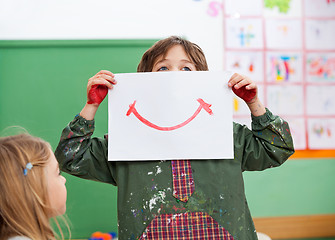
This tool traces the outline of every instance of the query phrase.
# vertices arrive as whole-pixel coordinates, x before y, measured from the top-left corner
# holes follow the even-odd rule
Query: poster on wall
[[[335,52],[333,53],[324,52],[322,53],[307,53],[306,62],[306,77],[308,82],[322,83],[331,82],[335,83]]]
[[[310,149],[335,149],[335,119],[333,118],[313,118],[308,120],[308,128],[309,142],[308,142]]]
[[[247,76],[251,78],[253,81],[258,82],[263,82],[263,56],[262,52],[249,52],[243,51],[245,52],[233,51],[227,51],[226,54],[227,57],[226,64],[230,70]]]
[[[270,49],[282,49],[284,50],[289,49],[293,49],[298,50],[302,48],[302,34],[301,23],[299,20],[273,19],[268,19],[266,22],[265,34],[266,36],[266,47]]]
[[[226,40],[226,44],[228,49],[244,48],[248,49],[252,49],[263,48],[263,39],[262,35],[263,33],[262,26],[262,22],[258,19],[251,18],[249,19],[227,19]]]
[[[266,60],[266,64],[267,76],[266,81],[273,83],[295,83],[302,82],[303,70],[303,60],[301,52],[274,52],[268,51],[266,55],[267,59]]]

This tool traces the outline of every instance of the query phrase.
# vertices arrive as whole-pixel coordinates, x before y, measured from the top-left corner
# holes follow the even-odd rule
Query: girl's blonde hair
[[[202,50],[198,45],[191,42],[187,40],[177,36],[172,36],[161,40],[157,42],[150,48],[145,52],[137,68],[137,72],[151,72],[155,63],[160,56],[165,56],[168,50],[172,47],[176,45],[181,45],[184,49],[186,53],[195,66],[198,71],[208,71],[208,67],[206,59],[204,54]]]
[[[31,239],[56,239],[49,221],[49,217],[51,209],[48,197],[46,178],[45,171],[45,167],[51,156],[51,149],[50,144],[41,139],[27,134],[14,135],[16,136],[1,137],[0,140],[0,224],[0,240],[15,236],[25,236]],[[31,163],[33,167],[24,176],[24,170],[26,167],[27,163]]]

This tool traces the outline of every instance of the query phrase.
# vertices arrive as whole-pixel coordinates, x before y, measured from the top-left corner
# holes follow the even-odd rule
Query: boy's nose
[[[180,71],[179,68],[175,67],[174,67],[169,70],[171,71]]]

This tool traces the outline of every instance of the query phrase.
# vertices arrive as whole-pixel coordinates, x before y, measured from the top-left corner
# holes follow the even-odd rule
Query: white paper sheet
[[[261,19],[247,18],[243,19],[239,18],[237,19],[232,19],[228,18],[230,19],[226,19],[226,47],[233,49],[261,49],[264,47],[263,38],[263,32],[262,23]]]
[[[312,0],[305,0],[304,7],[305,5],[305,13],[306,17],[322,17],[320,18],[329,17],[335,17],[335,1],[333,0],[326,0],[322,1]]]
[[[233,158],[232,90],[228,88],[227,83],[231,76],[231,72],[161,72],[157,73],[140,73],[116,74],[117,85],[108,94],[109,129],[108,146],[108,159],[112,161],[160,160],[179,159],[222,159]],[[207,104],[211,104],[210,108]]]
[[[321,52],[323,53],[317,52],[319,53],[307,53],[306,66],[306,78],[308,82],[327,83],[327,82],[331,83],[335,83],[335,53]]]
[[[267,94],[268,106],[271,111],[279,115],[291,115],[295,116],[303,114],[303,86],[287,85],[271,85],[267,87]]]
[[[310,149],[335,149],[335,119],[331,118],[312,118],[308,120],[308,132],[309,136],[308,140]]]
[[[266,32],[265,32],[267,48],[272,49],[281,49],[285,50],[290,49],[300,50],[303,44],[301,24],[300,20],[276,19],[269,19],[265,22],[266,28]]]
[[[307,104],[306,102],[307,108],[307,114],[311,115],[312,116],[321,116],[334,115],[335,113],[335,85],[328,85],[330,86],[324,85],[326,86],[307,86]]]
[[[267,52],[266,62],[267,76],[266,80],[269,82],[280,83],[302,82],[303,70],[303,60],[301,52]]]
[[[252,79],[255,83],[263,82],[263,71],[264,73],[263,64],[263,56],[262,52],[258,51],[259,52],[246,51],[240,52],[242,51],[227,51],[226,54],[226,60],[225,58],[226,67],[225,69],[245,75]]]
[[[335,43],[334,45],[335,39],[335,20],[317,20],[307,19],[306,22],[306,29],[305,33],[306,45],[306,49],[311,50],[335,50]]]

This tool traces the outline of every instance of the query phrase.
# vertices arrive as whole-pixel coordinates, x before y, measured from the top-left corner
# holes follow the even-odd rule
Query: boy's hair
[[[49,221],[50,206],[47,191],[47,187],[45,171],[45,167],[51,157],[50,144],[41,139],[27,134],[14,135],[16,136],[0,137],[0,230],[0,240],[15,236],[25,236],[31,239],[55,239],[55,237]],[[29,162],[33,165],[32,169],[27,171],[26,176],[23,172]]]
[[[207,71],[208,67],[206,59],[204,54],[201,48],[197,45],[187,40],[177,36],[171,36],[171,37],[164,39],[157,42],[150,48],[145,52],[137,68],[137,72],[151,72],[155,63],[160,56],[165,56],[168,50],[172,47],[176,45],[181,45],[184,49],[186,53],[195,66],[198,71]]]

